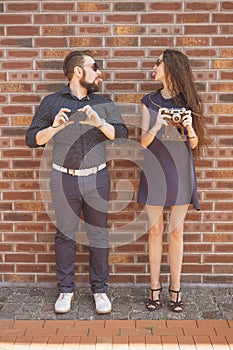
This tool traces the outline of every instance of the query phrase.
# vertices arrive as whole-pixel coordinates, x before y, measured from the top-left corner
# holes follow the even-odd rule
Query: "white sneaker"
[[[55,309],[53,310],[57,313],[68,313],[71,309],[71,301],[72,301],[74,297],[74,293],[60,293],[60,294],[55,304]]]
[[[100,314],[110,313],[112,309],[112,306],[110,301],[106,293],[97,293],[93,294],[95,302],[96,307],[96,311],[99,315]]]

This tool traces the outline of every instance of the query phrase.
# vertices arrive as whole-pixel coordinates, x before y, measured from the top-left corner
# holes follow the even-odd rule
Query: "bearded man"
[[[50,182],[51,195],[56,218],[55,252],[56,258],[56,271],[58,283],[59,296],[55,304],[54,312],[59,313],[68,313],[71,309],[71,302],[74,297],[75,279],[76,237],[81,213],[82,213],[89,244],[89,272],[91,289],[93,294],[97,313],[111,313],[112,305],[106,293],[109,276],[109,240],[107,226],[107,216],[110,187],[109,173],[106,164],[106,140],[127,139],[128,132],[117,107],[111,99],[96,93],[101,89],[102,74],[90,51],[72,51],[65,57],[63,67],[64,73],[69,81],[68,85],[62,90],[45,97],[37,109],[31,124],[26,133],[26,144],[32,148],[44,146],[53,138],[53,163]]]

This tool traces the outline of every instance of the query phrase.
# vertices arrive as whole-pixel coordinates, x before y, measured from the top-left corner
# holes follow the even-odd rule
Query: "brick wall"
[[[140,97],[157,88],[151,77],[151,73],[155,58],[167,47],[177,47],[190,57],[199,90],[205,102],[205,113],[210,136],[210,147],[196,164],[202,212],[197,212],[190,208],[185,225],[185,243],[182,282],[211,283],[233,283],[233,248],[232,244],[233,216],[233,194],[232,190],[233,166],[233,106],[232,35],[233,1],[178,1],[147,1],[133,0],[129,2],[109,0],[95,1],[21,1],[1,0],[0,5],[0,79],[1,83],[0,98],[1,150],[0,171],[1,207],[0,220],[0,280],[2,285],[14,283],[51,283],[56,282],[53,243],[55,230],[53,221],[46,210],[47,200],[41,194],[39,179],[40,160],[43,153],[42,149],[28,149],[24,143],[24,135],[36,108],[43,96],[64,86],[66,82],[61,69],[64,56],[72,49],[87,48],[93,50],[104,71],[103,92],[108,94],[119,106],[130,131],[130,142],[123,148],[109,146],[108,154],[112,185],[109,225],[112,240],[117,232],[121,232],[127,244],[114,244],[111,250],[111,283],[149,283],[146,225],[147,221],[144,209],[135,202],[142,155],[138,141],[140,133]],[[76,274],[78,282],[88,282],[88,258],[86,245],[78,244]],[[163,282],[168,282],[167,234],[164,234]]]

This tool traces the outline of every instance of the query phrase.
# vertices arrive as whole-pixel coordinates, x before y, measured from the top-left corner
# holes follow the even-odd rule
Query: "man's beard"
[[[85,79],[85,76],[83,76],[83,78],[79,81],[80,85],[86,89],[88,93],[92,93],[97,92],[99,91],[100,87],[99,85],[95,83],[95,79],[92,83],[88,83]]]

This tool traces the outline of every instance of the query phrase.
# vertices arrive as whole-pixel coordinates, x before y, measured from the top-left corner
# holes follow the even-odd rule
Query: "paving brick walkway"
[[[146,311],[145,304],[148,294],[148,287],[143,287],[109,287],[108,294],[113,304],[112,314],[100,315],[95,314],[93,298],[89,288],[78,288],[75,292],[75,299],[70,313],[63,315],[56,315],[53,311],[54,303],[57,296],[56,288],[49,289],[35,288],[0,288],[0,350],[233,350],[233,287],[215,287],[187,286],[182,288],[182,296],[185,306],[185,311],[177,315],[168,309],[169,296],[165,287],[162,298],[164,307],[156,312]]]
[[[2,320],[0,323],[0,349],[9,350],[233,350],[233,321],[221,320],[130,320],[85,320],[81,321],[67,320],[41,320],[35,321],[19,320],[15,321],[11,320],[6,321]]]

